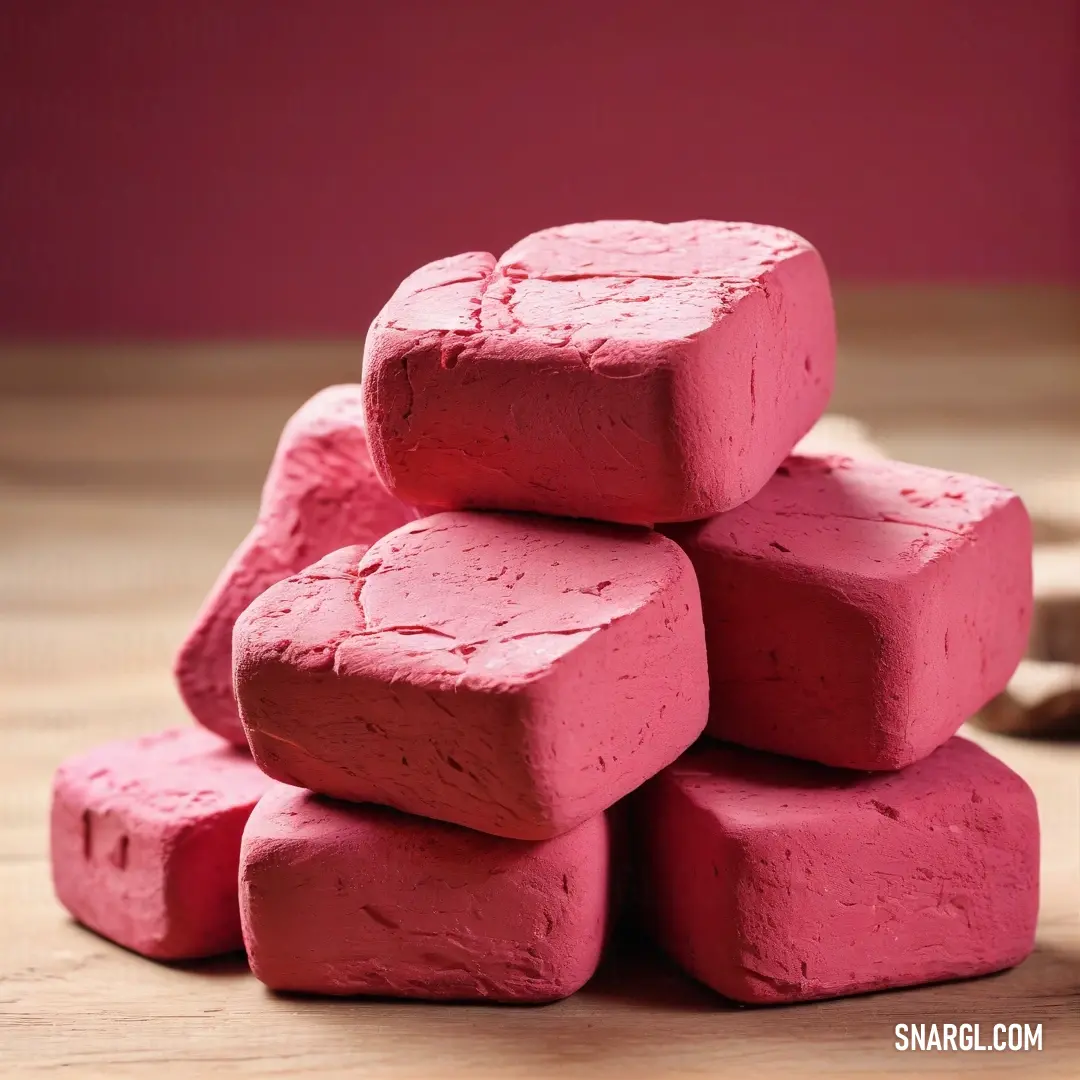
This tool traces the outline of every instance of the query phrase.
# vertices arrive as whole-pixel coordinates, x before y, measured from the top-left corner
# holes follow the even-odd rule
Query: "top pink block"
[[[372,456],[382,480],[403,501],[439,508],[515,509],[639,524],[693,520],[734,507],[754,495],[825,408],[834,378],[835,330],[828,281],[821,258],[809,243],[787,230],[743,223],[604,221],[546,230],[525,238],[498,259],[486,253],[466,253],[424,266],[404,281],[370,328],[365,351],[364,404]]]

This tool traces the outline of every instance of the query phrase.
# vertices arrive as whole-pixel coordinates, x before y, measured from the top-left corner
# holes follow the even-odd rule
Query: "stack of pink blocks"
[[[544,1002],[571,995],[593,975],[629,884],[634,919],[688,972],[726,996],[747,1003],[792,1002],[989,973],[1019,963],[1032,949],[1038,890],[1038,821],[1032,792],[1014,772],[954,732],[1005,685],[1023,652],[1032,608],[1030,523],[1018,498],[992,482],[896,462],[790,454],[824,409],[833,384],[835,336],[829,285],[819,253],[793,232],[745,223],[604,221],[537,232],[500,257],[471,252],[420,268],[391,297],[367,337],[362,386],[329,387],[286,426],[254,528],[218,579],[177,659],[177,683],[199,727],[102,747],[59,768],[55,784],[51,842],[57,895],[79,921],[125,946],[156,958],[196,957],[245,946],[255,975],[278,991]]]

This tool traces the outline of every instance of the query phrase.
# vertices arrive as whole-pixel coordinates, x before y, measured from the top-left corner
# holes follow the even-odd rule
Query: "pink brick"
[[[244,835],[240,888],[245,940],[254,974],[273,989],[341,995],[360,994],[414,998],[539,1002],[567,997],[591,978],[599,960],[606,931],[609,891],[609,828],[602,814],[556,838],[538,842],[508,840],[374,806],[342,803],[283,786],[264,797],[252,815]]]
[[[706,720],[708,688],[698,590],[689,562],[674,542],[645,530],[510,515],[446,512],[403,527],[364,551],[346,548],[265,592],[237,621],[235,644],[237,693],[250,746],[260,767],[277,779],[341,798],[376,802],[503,836],[534,840],[553,836],[602,811],[674,759],[700,734]]]
[[[273,784],[256,767],[246,753],[206,731],[194,728],[170,730],[133,740],[106,744],[63,763],[54,777],[51,819],[51,854],[54,885],[59,900],[78,921],[119,944],[150,957],[165,960],[203,957],[239,949],[242,944],[237,893],[237,876],[242,829],[256,801]]]
[[[759,495],[733,511],[669,531],[691,556],[701,585],[711,679],[710,734],[739,744],[857,769],[896,769],[928,755],[1006,684],[1024,651],[1032,607],[1030,523],[1023,505],[1012,492],[984,480],[896,462],[830,457],[791,457]]]
[[[447,508],[503,508],[641,524],[695,519],[737,505],[756,492],[824,409],[833,382],[835,334],[828,280],[820,256],[806,241],[783,228],[697,220],[667,225],[641,221],[604,221],[551,229],[528,236],[500,257],[475,252],[431,263],[407,278],[378,316],[367,339],[364,375],[365,404],[375,464],[387,485],[407,502]]]
[[[971,742],[955,737],[925,759],[897,773],[858,774],[731,747],[697,748],[656,778],[638,796],[649,920],[659,942],[687,971],[725,996],[747,1003],[795,1002],[981,975],[1014,966],[1032,951],[1038,903],[1039,827],[1034,795],[1019,776]]]
[[[265,484],[257,522],[230,559],[208,595],[175,661],[175,675],[181,695],[197,721],[232,742],[243,745],[244,738],[232,689],[231,664],[232,627],[237,616],[264,589],[344,545],[367,544],[418,515],[387,492],[373,470],[363,426],[359,386],[343,385],[326,388],[306,403],[286,424]]]

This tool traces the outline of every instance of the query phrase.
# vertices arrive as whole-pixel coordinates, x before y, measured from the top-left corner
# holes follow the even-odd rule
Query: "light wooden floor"
[[[461,1077],[920,1076],[995,1073],[1039,1077],[1080,1075],[1080,746],[1048,746],[973,735],[1027,777],[1037,791],[1044,830],[1043,899],[1036,953],[1012,973],[970,982],[783,1009],[735,1009],[647,954],[617,958],[586,990],[564,1003],[541,1008],[452,1007],[365,1001],[329,1002],[270,996],[238,960],[170,967],[143,961],[73,925],[52,899],[46,857],[45,821],[49,775],[59,760],[105,739],[187,722],[167,675],[171,656],[202,594],[252,517],[259,482],[280,423],[310,387],[347,373],[358,348],[276,348],[252,395],[243,380],[259,368],[258,350],[186,350],[188,368],[157,370],[167,352],[128,349],[96,367],[87,353],[62,350],[67,375],[57,375],[57,351],[0,350],[0,968],[0,1076],[204,1076],[220,1068],[241,1076]],[[930,352],[881,329],[889,320],[881,312],[851,332],[845,363],[851,387],[839,401],[876,422],[877,432],[896,456],[982,472],[1035,492],[1067,491],[1080,477],[1080,379],[1073,338],[1042,344],[1026,377],[1010,344],[979,343],[977,328],[931,334]],[[1043,1023],[1043,1053],[902,1054],[893,1050],[893,1025],[900,1023]]]

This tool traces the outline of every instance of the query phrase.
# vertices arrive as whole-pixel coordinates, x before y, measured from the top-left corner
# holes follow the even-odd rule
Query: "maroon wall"
[[[72,0],[5,0],[0,5],[0,330],[23,336],[334,336],[360,333],[397,279],[422,261],[467,248],[499,249],[526,231],[559,222],[608,216],[748,218],[790,225],[821,246],[836,277],[847,279],[1076,280],[1078,273],[1077,111],[1079,106],[1076,0],[621,0],[384,0]]]

